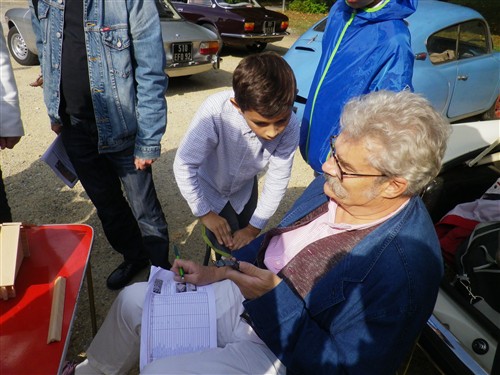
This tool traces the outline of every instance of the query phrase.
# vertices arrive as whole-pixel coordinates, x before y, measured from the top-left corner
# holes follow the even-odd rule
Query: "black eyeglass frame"
[[[367,177],[387,177],[387,175],[383,174],[369,174],[355,173],[351,173],[344,171],[341,167],[338,159],[336,155],[335,144],[336,138],[339,136],[335,135],[334,135],[330,137],[331,158],[332,156],[334,160],[337,168],[340,173],[337,177],[338,177],[340,181],[343,181],[344,176],[348,178]]]

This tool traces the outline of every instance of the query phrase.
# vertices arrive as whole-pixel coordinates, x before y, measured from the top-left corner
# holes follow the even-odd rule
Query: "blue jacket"
[[[367,93],[384,89],[398,92],[407,87],[411,89],[414,57],[410,45],[410,34],[403,19],[415,12],[417,0],[385,0],[376,8],[354,10],[343,1],[339,0],[333,6],[330,12],[322,42],[322,54],[310,89],[301,127],[300,150],[304,159],[315,171],[322,173],[321,166],[329,154],[329,136],[338,134],[340,130],[339,121],[342,108],[349,99]]]
[[[135,145],[135,157],[150,159],[159,157],[161,150],[160,142],[166,128],[166,102],[164,97],[167,84],[167,78],[164,72],[165,60],[159,17],[154,1],[146,0],[84,0],[84,15],[85,35],[92,100],[99,137],[98,142],[99,151],[103,153],[120,151]],[[61,122],[59,114],[62,46],[64,23],[64,10],[67,0],[38,0],[37,18],[33,18],[41,62],[44,81],[44,98],[52,124]]]
[[[251,318],[255,331],[287,368],[287,374],[393,374],[409,352],[433,309],[443,272],[443,264],[438,240],[431,220],[423,203],[419,197],[413,197],[401,211],[378,227],[369,234],[314,286],[312,290],[303,300],[283,281],[276,288],[257,299],[245,301],[244,305]],[[318,176],[285,216],[280,226],[290,225],[328,200],[323,191],[324,177]],[[242,256],[248,251],[247,260],[251,259],[263,238],[261,235],[248,249],[240,250]]]

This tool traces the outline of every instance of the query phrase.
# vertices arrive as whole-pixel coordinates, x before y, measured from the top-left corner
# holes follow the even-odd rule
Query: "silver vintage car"
[[[218,34],[205,28],[190,22],[183,18],[175,9],[168,0],[155,0],[160,17],[166,60],[166,72],[169,77],[187,76],[204,72],[213,68],[218,69],[220,62],[219,54],[222,44]],[[29,8],[11,8],[5,14],[6,24],[8,28],[7,43],[13,57],[20,65],[35,65],[39,63],[37,55],[36,41],[31,22],[31,12]]]

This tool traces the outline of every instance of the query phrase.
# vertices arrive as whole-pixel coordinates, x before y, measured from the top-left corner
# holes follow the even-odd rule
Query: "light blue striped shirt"
[[[298,145],[300,124],[294,113],[284,131],[271,141],[260,139],[249,127],[244,118],[229,100],[235,94],[230,90],[212,95],[203,103],[195,115],[186,134],[177,151],[174,162],[174,173],[179,189],[195,216],[200,217],[211,211],[219,213],[229,201],[237,213],[241,212],[250,198],[254,177],[268,167],[262,191],[250,224],[262,230],[276,210],[286,191],[290,178],[294,155]]]

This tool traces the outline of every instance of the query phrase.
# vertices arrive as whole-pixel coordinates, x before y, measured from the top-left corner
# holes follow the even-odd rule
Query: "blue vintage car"
[[[415,91],[424,95],[439,110],[453,122],[476,115],[483,115],[484,119],[500,119],[500,52],[494,52],[490,31],[486,20],[477,12],[469,8],[435,0],[420,0],[416,12],[407,18],[412,41],[412,48],[415,55],[413,82]],[[296,105],[298,115],[302,115],[317,64],[321,55],[323,34],[326,24],[326,17],[315,24],[298,39],[284,56],[295,72],[299,91]]]

